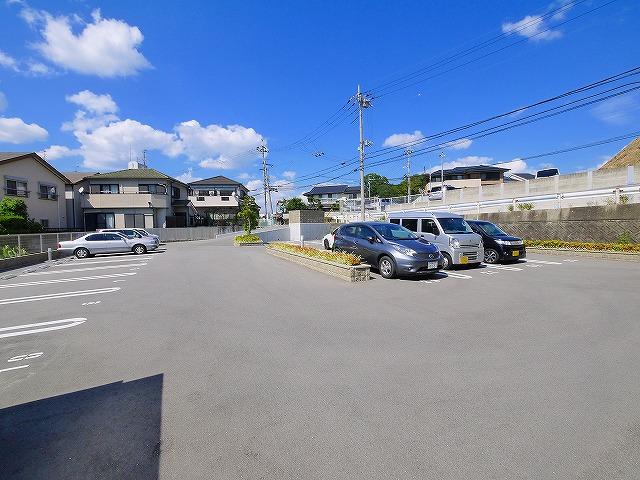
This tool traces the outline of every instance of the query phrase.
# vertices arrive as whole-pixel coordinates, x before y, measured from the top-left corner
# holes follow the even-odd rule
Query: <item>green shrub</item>
[[[320,250],[310,247],[303,247],[298,245],[279,242],[273,242],[268,245],[267,248],[291,253],[295,253],[306,257],[319,259],[350,266],[359,265],[362,261],[360,256],[348,253],[334,251]]]
[[[514,209],[513,205],[508,205],[507,209],[509,212],[513,212],[514,210]]]
[[[242,234],[244,235],[239,235],[234,238],[234,241],[238,243],[255,243],[262,242],[261,238],[258,236],[254,234]]]
[[[628,232],[624,232],[618,236],[616,240],[616,243],[623,244],[631,244],[633,243],[633,239],[630,233]]]
[[[629,196],[624,194],[623,194],[619,196],[619,203],[623,205],[624,205],[628,204],[629,200]]]
[[[528,247],[557,248],[564,248],[589,251],[610,251],[623,252],[640,253],[640,244],[636,243],[607,243],[573,242],[554,240],[525,240],[524,244]]]
[[[533,210],[534,206],[532,203],[518,203],[517,206],[518,209],[522,211],[528,210]]]
[[[8,245],[4,245],[0,250],[0,259],[12,258],[28,254],[28,252],[23,248],[17,246],[13,247]]]

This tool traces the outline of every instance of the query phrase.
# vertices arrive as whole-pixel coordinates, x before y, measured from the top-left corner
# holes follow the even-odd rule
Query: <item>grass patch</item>
[[[238,243],[261,243],[262,241],[260,237],[254,234],[242,234],[244,235],[239,235],[234,238],[234,241]]]
[[[279,242],[275,242],[268,244],[267,248],[296,254],[311,258],[320,259],[344,265],[351,266],[359,265],[361,262],[361,257],[357,255],[341,252],[335,252],[324,250],[320,250],[310,247],[302,247],[297,245]]]
[[[621,252],[640,253],[640,244],[636,243],[599,243],[577,242],[571,242],[556,240],[525,240],[524,243],[526,247],[559,248],[563,248],[588,251],[604,251]]]

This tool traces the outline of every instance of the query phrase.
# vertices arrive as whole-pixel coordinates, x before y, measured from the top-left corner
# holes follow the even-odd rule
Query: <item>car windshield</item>
[[[438,220],[443,229],[445,233],[449,234],[468,233],[474,233],[466,221],[462,218],[454,218],[439,218]]]
[[[477,224],[486,234],[490,236],[493,236],[508,235],[503,231],[496,225],[492,223],[481,223]]]
[[[382,224],[374,225],[373,227],[384,239],[389,240],[416,240],[418,237],[409,230],[408,229],[396,224],[388,223],[390,224]]]

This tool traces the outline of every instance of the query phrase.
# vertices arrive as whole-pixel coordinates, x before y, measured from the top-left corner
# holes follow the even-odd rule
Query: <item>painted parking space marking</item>
[[[499,273],[500,272],[494,271],[481,271],[480,273],[484,275],[495,275]]]
[[[43,355],[43,352],[35,352],[33,353],[17,355],[7,360],[7,362],[15,362],[33,359],[39,357]]]
[[[488,264],[484,267],[488,268],[500,270],[515,271],[522,271],[522,268],[515,267],[502,265],[490,265]]]
[[[127,282],[126,281],[126,280],[114,280],[113,283]]]
[[[421,280],[421,282],[429,284],[436,283],[438,283],[442,280],[438,279],[433,279],[429,280]]]
[[[100,260],[102,259],[96,260],[84,261],[80,262],[74,261],[68,264],[71,266],[82,265],[89,265],[107,263],[135,262],[138,261],[147,261],[153,257],[147,257],[137,256],[134,258],[130,258],[132,257],[126,258],[116,259]]]
[[[0,338],[12,337],[38,333],[49,331],[64,329],[76,326],[83,323],[88,319],[84,318],[74,318],[50,321],[0,328]]]
[[[112,293],[120,290],[120,287],[110,287],[106,288],[57,293],[14,298],[0,299],[0,305],[4,305],[29,302],[38,301],[50,300],[73,297],[80,296],[101,294],[108,293]]]
[[[130,272],[126,272],[124,273],[119,273],[99,275],[82,277],[78,277],[58,279],[34,281],[11,284],[0,285],[0,289],[32,286],[52,284],[84,281],[105,279],[136,275],[136,273]]]
[[[574,259],[566,259],[562,260],[565,262],[569,262],[574,263],[572,262],[577,262],[580,260]]]
[[[549,265],[562,265],[562,263],[560,262],[551,261],[541,260],[528,259],[524,261],[527,263],[531,263]]]
[[[446,273],[448,277],[456,278],[461,279],[472,279],[473,277],[469,275],[463,274],[456,272],[449,272],[449,271]]]
[[[102,302],[100,301],[94,301],[90,302],[86,302],[82,303],[82,306],[94,305],[99,304]]]
[[[23,365],[12,367],[1,369],[0,368],[0,373],[6,372],[9,371],[21,369],[30,367],[29,366],[27,363],[27,365]]]
[[[121,268],[132,267],[137,267],[147,265],[147,263],[132,263],[130,264],[116,265],[89,267],[73,269],[69,269],[48,271],[44,271],[27,273],[20,276],[26,276],[47,275],[60,274],[77,272],[86,271],[101,270]]]
[[[543,265],[535,264],[528,264],[524,265],[525,267],[530,268],[538,268],[542,266]]]

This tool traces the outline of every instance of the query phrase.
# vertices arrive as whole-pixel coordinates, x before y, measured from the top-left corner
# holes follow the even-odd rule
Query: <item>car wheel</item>
[[[140,244],[138,244],[133,247],[133,252],[138,255],[146,253],[147,250],[145,246]]]
[[[449,254],[443,252],[442,254],[443,258],[443,265],[442,269],[444,270],[448,270],[452,267],[453,263],[451,258]]]
[[[494,249],[489,248],[484,250],[484,262],[488,264],[494,264],[498,263],[499,259],[499,255],[497,251]]]
[[[324,239],[324,248],[327,250],[331,250],[330,245],[329,247],[329,243],[327,239]]]
[[[83,247],[79,247],[81,248],[77,248],[74,252],[74,254],[77,258],[82,259],[87,257],[90,255],[89,250]]]
[[[379,261],[378,265],[381,276],[387,279],[393,278],[395,275],[395,265],[392,259],[387,256],[383,256]]]

